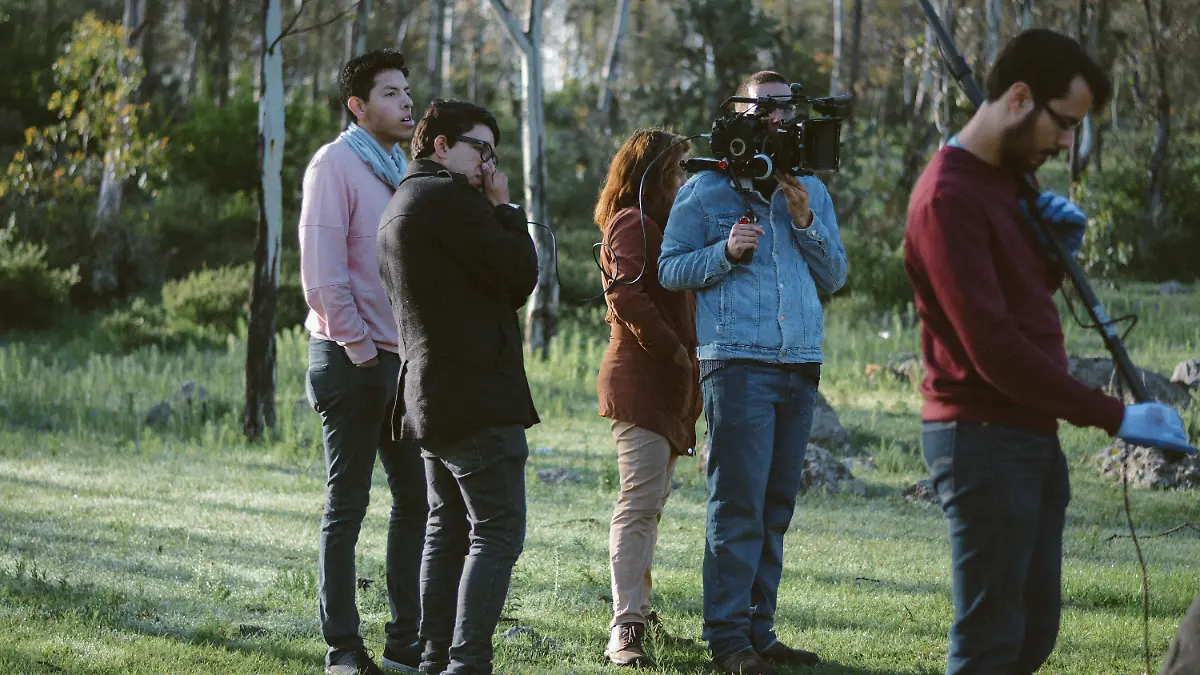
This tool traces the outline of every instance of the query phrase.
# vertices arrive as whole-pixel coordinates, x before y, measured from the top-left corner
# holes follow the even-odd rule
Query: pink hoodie
[[[380,220],[394,192],[344,141],[339,139],[319,148],[308,166],[304,178],[299,230],[302,287],[310,310],[305,325],[313,337],[332,341],[344,346],[351,361],[359,365],[377,356],[377,349],[398,353],[398,328],[378,272],[376,242]]]

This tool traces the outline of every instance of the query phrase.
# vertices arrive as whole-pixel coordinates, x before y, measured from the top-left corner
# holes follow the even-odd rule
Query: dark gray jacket
[[[460,174],[450,172],[433,160],[421,159],[414,162],[381,218],[377,248],[380,274],[398,323],[401,366],[396,408],[391,413],[392,435],[398,439],[425,439],[443,443],[490,426],[519,424],[527,428],[539,422],[524,370],[522,338],[516,310],[523,306],[537,283],[537,255],[521,209],[506,205],[494,207]]]

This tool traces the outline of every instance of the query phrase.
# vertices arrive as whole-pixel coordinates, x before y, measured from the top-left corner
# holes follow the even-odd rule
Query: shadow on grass
[[[319,649],[307,650],[285,645],[269,643],[271,632],[261,628],[215,624],[202,624],[195,630],[181,631],[152,625],[153,608],[172,599],[131,598],[117,591],[88,584],[71,584],[66,581],[51,581],[36,570],[18,565],[17,571],[5,570],[0,573],[0,596],[8,606],[23,607],[28,610],[27,619],[52,622],[79,621],[90,627],[163,638],[192,645],[268,656],[284,662],[294,662],[317,670],[323,663],[323,654]],[[15,661],[45,668],[42,672],[64,672],[47,655],[15,651],[5,647]],[[261,636],[257,639],[236,637],[241,631]],[[295,638],[295,633],[287,632],[286,637]]]

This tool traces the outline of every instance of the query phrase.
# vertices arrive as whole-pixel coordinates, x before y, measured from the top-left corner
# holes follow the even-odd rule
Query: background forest
[[[235,325],[245,314],[259,211],[257,143],[265,3],[224,0],[0,0],[0,206],[0,330],[50,325],[72,315],[68,310],[108,310],[110,333],[127,347],[176,337],[184,329]],[[658,124],[689,135],[708,131],[722,101],[745,73],[771,67],[804,84],[808,94],[852,93],[857,105],[844,133],[842,171],[827,176],[855,271],[844,294],[882,310],[909,301],[898,249],[909,188],[930,153],[966,119],[965,102],[938,59],[918,3],[884,0],[537,0],[535,8],[522,1],[508,8],[523,31],[532,15],[540,38],[541,103],[545,132],[545,218],[559,236],[562,290],[552,311],[569,312],[599,288],[590,248],[599,233],[589,217],[611,154],[631,129]],[[1200,270],[1194,255],[1200,240],[1200,152],[1197,0],[944,0],[937,4],[978,77],[985,74],[990,53],[1024,26],[1047,26],[1078,36],[1096,53],[1115,79],[1117,96],[1105,114],[1089,120],[1072,157],[1048,166],[1042,179],[1075,195],[1092,219],[1083,259],[1092,274],[1153,280],[1194,277]],[[295,228],[303,170],[313,151],[346,123],[337,90],[338,68],[353,53],[388,45],[405,51],[418,111],[437,96],[473,99],[498,113],[503,130],[499,151],[517,194],[522,194],[523,46],[510,38],[493,0],[360,0],[283,0],[280,40],[286,133],[282,161],[282,262],[277,329],[301,322],[304,308],[297,289]],[[707,141],[698,141],[693,152],[707,154]]]

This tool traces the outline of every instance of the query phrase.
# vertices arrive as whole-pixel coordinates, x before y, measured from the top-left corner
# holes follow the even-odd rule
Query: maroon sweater
[[[1115,435],[1123,416],[1123,403],[1097,389],[1091,389],[1069,375],[1060,317],[1051,297],[1062,277],[1051,272],[1032,232],[1019,209],[1017,179],[1011,172],[988,164],[964,149],[947,146],[937,153],[916,184],[909,207],[904,250],[906,271],[915,291],[916,307],[921,320],[921,349],[928,373],[920,388],[925,400],[921,415],[924,420],[999,423],[1054,433],[1060,418],[1078,426],[1095,426]]]

